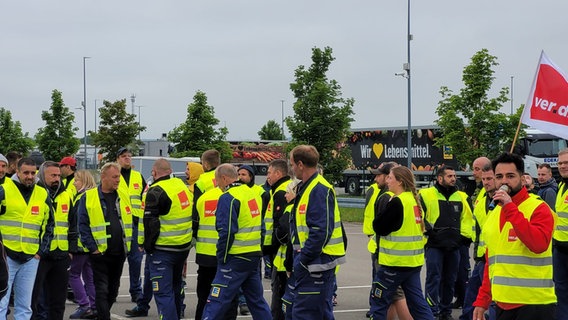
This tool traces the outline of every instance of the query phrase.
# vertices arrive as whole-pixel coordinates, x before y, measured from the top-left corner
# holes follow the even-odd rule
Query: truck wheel
[[[356,196],[360,195],[361,190],[360,189],[360,184],[358,178],[354,177],[350,178],[349,178],[346,185],[346,192],[350,195]]]

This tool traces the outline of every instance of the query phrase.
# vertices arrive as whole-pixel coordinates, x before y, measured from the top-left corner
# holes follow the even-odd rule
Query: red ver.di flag
[[[563,138],[568,139],[568,78],[564,72],[555,64],[549,59],[543,51],[541,55],[537,70],[526,105],[525,106],[521,118],[521,122],[532,127]]]

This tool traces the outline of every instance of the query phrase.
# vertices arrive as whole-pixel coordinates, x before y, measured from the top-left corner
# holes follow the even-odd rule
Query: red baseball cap
[[[72,157],[64,157],[60,162],[59,164],[61,165],[65,165],[76,166],[76,160]]]

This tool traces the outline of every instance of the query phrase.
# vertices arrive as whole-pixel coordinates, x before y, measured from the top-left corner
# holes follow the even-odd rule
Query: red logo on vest
[[[68,204],[62,204],[61,209],[62,207],[62,212],[66,214],[69,212]]]
[[[252,217],[254,218],[260,215],[260,211],[258,207],[258,205],[255,199],[253,199],[248,201],[248,206],[250,210],[251,214]]]
[[[182,209],[185,209],[190,206],[190,202],[189,201],[188,196],[185,191],[180,191],[182,192],[178,193],[178,198],[180,201]]]
[[[568,194],[564,200],[564,203],[568,203]]]
[[[134,183],[133,185],[134,189],[138,190],[139,188],[140,190],[140,185],[138,183]]]
[[[418,206],[414,206],[414,210],[415,220],[416,224],[418,224],[422,223],[422,217],[420,208]]]
[[[298,208],[298,213],[301,214],[306,214],[307,205],[305,204],[301,204]]]
[[[31,214],[34,215],[38,215],[39,213],[39,206],[32,206],[31,210]]]
[[[125,209],[127,215],[131,215],[131,210],[129,206],[126,206]]]
[[[204,216],[207,217],[214,217],[216,213],[217,204],[218,200],[206,200],[204,204]]]
[[[517,240],[517,237],[514,229],[512,227],[509,231],[508,240],[509,242],[513,242]]]

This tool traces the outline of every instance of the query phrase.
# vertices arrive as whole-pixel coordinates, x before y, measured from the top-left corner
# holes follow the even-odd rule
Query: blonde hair
[[[80,190],[86,190],[84,191],[94,188],[96,188],[96,185],[95,180],[92,174],[88,171],[83,169],[84,170],[78,170],[75,174],[75,178],[76,180],[80,180],[82,183],[82,189]]]

